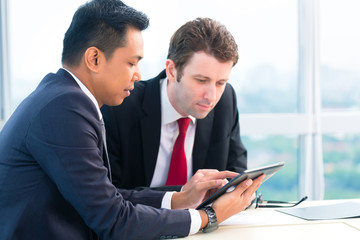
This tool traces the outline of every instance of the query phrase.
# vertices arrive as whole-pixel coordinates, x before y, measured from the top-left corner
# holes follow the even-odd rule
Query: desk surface
[[[221,223],[219,229],[214,232],[205,234],[201,232],[186,238],[190,240],[199,240],[203,239],[212,240],[230,240],[234,239],[257,240],[283,240],[299,240],[309,239],[331,240],[360,239],[360,218],[328,220],[309,221],[296,217],[279,212],[275,209],[265,208],[259,209],[249,209],[238,214]],[[310,201],[304,202],[296,207],[306,207],[330,204],[344,202],[348,201],[360,203],[360,199],[352,199],[348,200],[337,200],[315,201]]]

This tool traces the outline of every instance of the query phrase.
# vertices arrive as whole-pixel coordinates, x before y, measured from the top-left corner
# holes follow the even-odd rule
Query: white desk
[[[201,232],[186,238],[190,240],[199,240],[203,239],[210,240],[230,240],[234,239],[253,240],[309,240],[315,239],[326,240],[335,240],[360,239],[360,218],[333,220],[327,220],[309,221],[279,212],[274,209],[268,208],[260,208],[256,209],[249,209],[234,216],[225,221],[220,225],[219,229],[211,233],[205,234]],[[360,199],[353,199],[349,200],[339,200],[317,201],[305,201],[296,207],[302,207],[322,205],[348,201],[356,202],[360,203]]]

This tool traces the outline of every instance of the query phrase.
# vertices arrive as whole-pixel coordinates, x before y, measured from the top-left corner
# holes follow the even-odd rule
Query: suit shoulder
[[[215,108],[220,106],[225,107],[223,106],[233,107],[233,105],[237,105],[236,94],[234,89],[230,83],[227,83],[225,87],[225,89],[218,103]]]
[[[225,90],[224,89],[224,94],[233,96],[237,96],[236,95],[235,91],[233,87],[230,83],[226,83]]]

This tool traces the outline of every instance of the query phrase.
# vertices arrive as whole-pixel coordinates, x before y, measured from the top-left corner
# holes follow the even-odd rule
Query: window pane
[[[150,16],[150,28],[144,32],[145,56],[141,64],[144,80],[156,75],[164,66],[169,41],[172,34],[184,23],[197,17],[211,17],[223,23],[235,37],[239,47],[239,62],[233,69],[230,80],[238,95],[238,105],[241,113],[272,113],[297,112],[297,77],[298,41],[297,0],[251,0],[225,0],[221,1],[209,0],[191,0],[171,1],[172,9],[176,7],[177,11],[169,10],[168,0],[159,0],[156,6],[150,1],[146,0],[128,1],[130,5],[142,10]],[[160,15],[158,6],[163,6]]]
[[[360,8],[360,1],[356,0],[320,0],[320,77],[322,92],[322,107],[324,111],[335,110],[360,110],[360,95],[358,90],[360,89],[360,33],[358,25],[360,18],[359,12]]]
[[[323,135],[324,175],[325,173],[325,199],[335,199],[356,198],[360,198],[360,135]]]
[[[251,137],[243,137],[242,140],[248,151],[248,169],[253,168],[281,161],[285,161],[285,166],[274,175],[259,188],[258,193],[262,193],[264,200],[282,200],[289,201],[298,200],[299,185],[298,182],[299,177],[298,174],[298,138],[294,136],[253,136]]]
[[[171,35],[184,23],[197,17],[211,17],[223,23],[233,34],[239,46],[240,59],[238,65],[234,67],[230,81],[234,86],[238,94],[239,109],[242,113],[289,112],[295,112],[297,95],[296,89],[297,73],[297,0],[255,0],[251,1],[243,0],[226,0],[222,1],[206,0],[181,0],[174,1],[158,0],[156,5],[147,0],[130,1],[124,0],[127,4],[145,12],[150,18],[150,27],[144,32],[145,50],[144,60],[140,63],[144,80],[155,76],[164,68],[168,45]],[[12,104],[13,110],[21,100],[33,90],[44,75],[51,71],[56,71],[60,66],[63,35],[70,23],[72,15],[78,6],[86,0],[69,1],[71,0],[59,1],[35,0],[31,1],[13,0],[9,2],[10,12],[10,45],[12,84]],[[48,11],[37,11],[41,8]]]
[[[43,77],[50,72],[56,72],[61,65],[62,41],[66,30],[69,26],[74,12],[76,11],[77,7],[86,2],[85,0],[65,0],[59,1],[37,0],[25,1],[27,0],[12,0],[8,1],[9,7],[9,46],[11,82],[11,106],[12,110],[31,92],[33,91]]]
[[[297,112],[297,104],[298,42],[298,12],[296,0],[274,1],[263,0],[265,1],[243,1],[239,5],[240,15],[244,16],[237,22],[241,22],[236,30],[239,37],[238,41],[240,49],[240,60],[239,65],[234,71],[232,84],[236,86],[236,90],[238,94],[238,105],[241,113],[278,113]]]

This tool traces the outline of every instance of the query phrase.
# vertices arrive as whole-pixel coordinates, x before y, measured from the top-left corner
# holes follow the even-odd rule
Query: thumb
[[[253,182],[252,179],[247,179],[243,181],[239,184],[238,185],[235,189],[234,192],[235,190],[238,194],[242,194],[247,188],[251,186]]]

